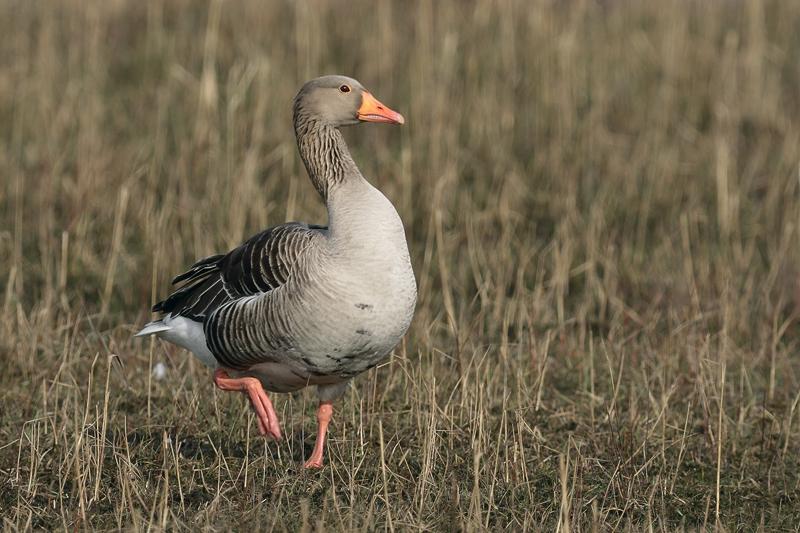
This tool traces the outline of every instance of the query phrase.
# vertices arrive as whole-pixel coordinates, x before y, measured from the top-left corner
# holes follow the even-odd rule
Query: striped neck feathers
[[[361,176],[359,171],[349,152],[348,148],[340,131],[333,126],[296,109],[294,120],[295,131],[299,151],[312,183],[324,201],[327,201],[330,190],[350,179]]]

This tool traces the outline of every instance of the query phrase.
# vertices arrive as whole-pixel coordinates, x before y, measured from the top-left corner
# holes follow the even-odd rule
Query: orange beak
[[[404,124],[404,117],[399,113],[387,107],[377,100],[371,93],[364,91],[362,94],[362,104],[358,110],[357,114],[357,118],[362,121],[396,124]]]

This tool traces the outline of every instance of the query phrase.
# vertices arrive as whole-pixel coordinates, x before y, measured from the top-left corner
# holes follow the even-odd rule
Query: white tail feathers
[[[202,323],[180,316],[173,316],[169,314],[160,319],[147,324],[133,337],[141,337],[156,334],[162,339],[184,348],[195,354],[203,364],[211,368],[217,368],[217,360],[207,347]]]
[[[142,330],[135,334],[134,337],[140,337],[147,336],[165,331],[171,330],[171,326],[166,325],[165,323],[160,320],[148,323],[144,326]]]

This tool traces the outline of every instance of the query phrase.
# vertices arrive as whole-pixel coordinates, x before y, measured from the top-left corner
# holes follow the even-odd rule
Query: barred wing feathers
[[[202,323],[216,310],[226,304],[251,296],[269,292],[284,285],[309,244],[326,227],[293,222],[273,227],[255,235],[227,254],[214,255],[198,261],[186,272],[173,278],[173,284],[184,282],[183,286],[172,293],[169,297],[153,306],[153,311],[174,316],[183,316]]]

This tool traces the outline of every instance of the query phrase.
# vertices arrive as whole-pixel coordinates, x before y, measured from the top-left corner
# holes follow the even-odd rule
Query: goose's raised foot
[[[243,392],[247,394],[256,413],[259,427],[259,431],[261,435],[269,436],[279,441],[282,437],[278,418],[271,401],[264,390],[259,380],[253,377],[231,378],[225,369],[216,369],[214,375],[214,380],[215,384],[219,389],[227,391],[236,391]]]

